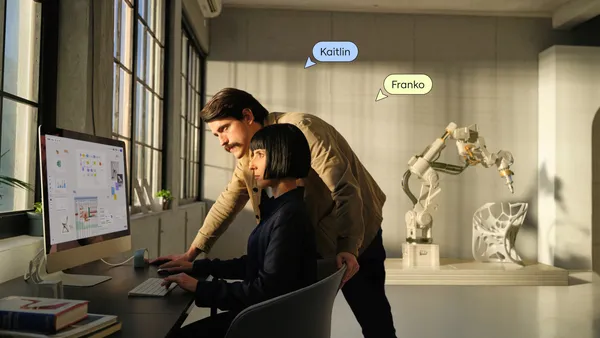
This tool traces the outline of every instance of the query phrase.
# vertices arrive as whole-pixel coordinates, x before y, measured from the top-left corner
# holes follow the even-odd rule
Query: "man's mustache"
[[[240,146],[242,146],[238,143],[231,143],[233,144],[229,144],[224,147],[226,151],[228,151],[232,148]]]

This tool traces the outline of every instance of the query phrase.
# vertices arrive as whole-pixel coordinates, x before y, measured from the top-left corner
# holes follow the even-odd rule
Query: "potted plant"
[[[30,191],[34,191],[33,188],[30,184],[15,178],[7,176],[1,175],[0,176],[0,184],[2,184],[10,186],[14,188],[18,188],[25,189]],[[7,151],[0,155],[0,160],[5,154],[9,151]]]
[[[41,209],[41,203],[38,202],[35,204],[39,204],[39,213],[38,208],[34,203],[34,212],[29,212],[28,211],[29,221],[29,231],[31,235],[38,236],[43,236]],[[5,185],[9,186],[13,188],[22,189],[28,190],[33,192],[34,190],[31,184],[25,182],[15,178],[7,176],[0,175],[0,185]],[[0,155],[0,159],[10,151],[8,150]],[[29,214],[36,214],[32,222],[32,218]],[[39,231],[32,232],[32,229],[36,229],[39,228]],[[1,194],[0,198],[2,198]]]
[[[43,208],[41,202],[34,202],[34,210],[26,213],[29,219],[29,235],[34,236],[43,236],[43,214],[42,216]]]
[[[156,193],[156,197],[158,197],[162,199],[163,210],[168,210],[170,206],[170,203],[173,199],[173,197],[170,191],[165,189],[162,189]]]

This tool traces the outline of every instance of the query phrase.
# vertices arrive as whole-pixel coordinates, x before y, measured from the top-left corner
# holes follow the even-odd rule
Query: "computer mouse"
[[[159,276],[169,276],[170,274],[170,272],[166,269],[158,269],[157,272]]]

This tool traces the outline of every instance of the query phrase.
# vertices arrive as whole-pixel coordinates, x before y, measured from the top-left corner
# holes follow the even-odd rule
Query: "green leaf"
[[[172,195],[170,191],[165,189],[163,189],[159,191],[154,195],[157,197],[161,197],[165,200],[169,200],[167,201],[173,200],[173,199]]]
[[[6,176],[0,175],[0,184],[4,184],[12,187],[17,188],[25,189],[30,191],[34,191],[33,186],[30,184],[15,178],[10,177]],[[5,153],[0,154],[0,159],[7,154],[10,150],[10,149],[3,152]]]
[[[20,188],[28,190],[33,191],[33,188],[31,184],[25,182],[15,178],[0,175],[0,184],[4,184],[15,188]]]

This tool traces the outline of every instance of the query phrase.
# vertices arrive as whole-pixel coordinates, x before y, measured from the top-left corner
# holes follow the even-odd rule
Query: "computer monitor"
[[[63,285],[82,286],[91,286],[110,279],[108,276],[98,276],[66,274],[61,271],[117,254],[131,250],[130,223],[128,203],[126,156],[125,142],[119,140],[89,135],[57,128],[46,130],[42,125],[39,129],[39,145],[41,186],[43,209],[44,240],[46,280],[61,280]]]

